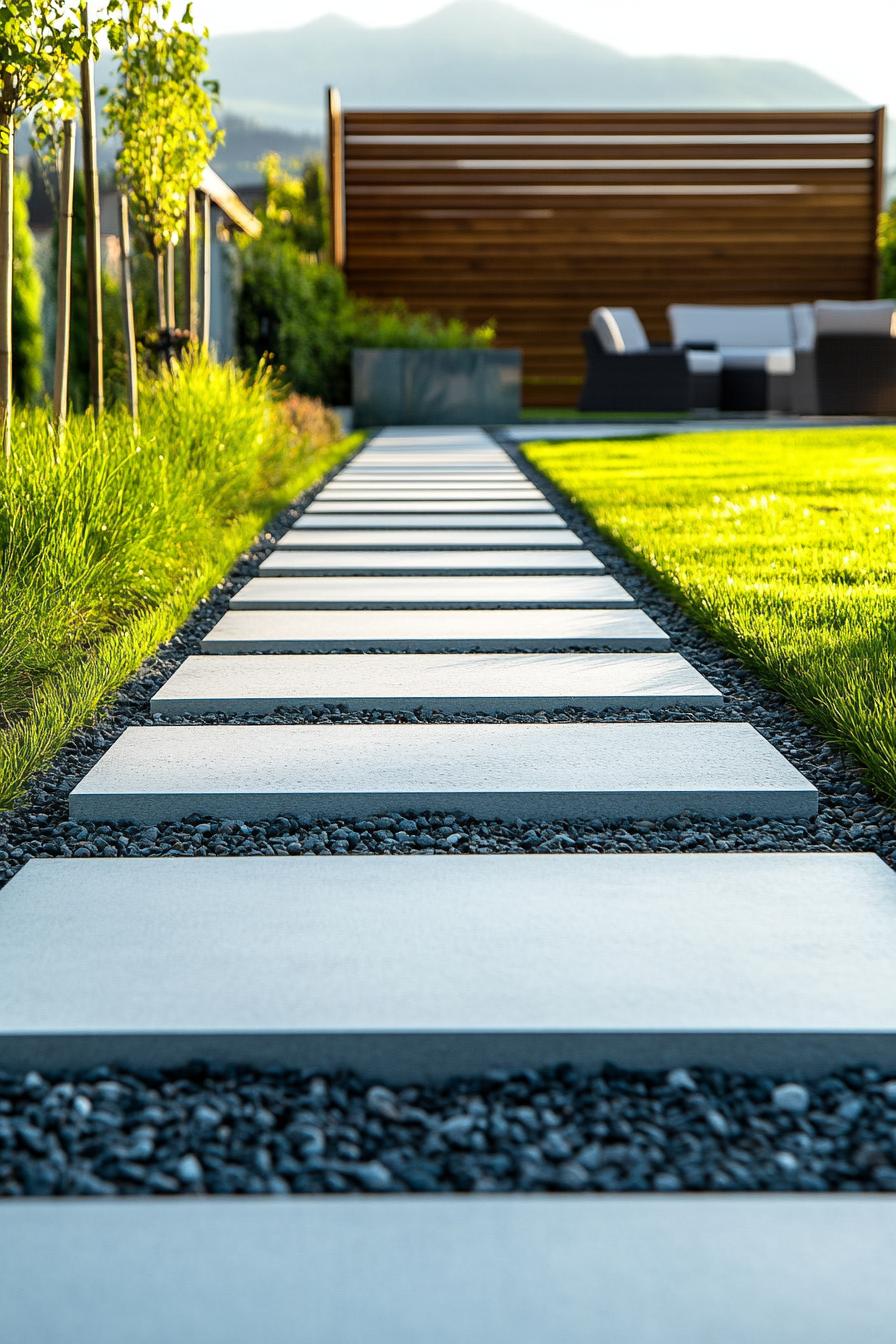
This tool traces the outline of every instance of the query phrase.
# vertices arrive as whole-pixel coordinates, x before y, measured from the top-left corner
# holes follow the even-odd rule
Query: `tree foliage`
[[[191,6],[187,5],[180,20],[172,19],[170,0],[109,0],[109,41],[117,57],[118,81],[106,104],[107,129],[121,139],[116,168],[120,188],[128,193],[132,218],[152,251],[157,255],[181,237],[189,191],[197,187],[220,138],[213,109],[218,87],[204,76],[207,69],[207,31],[194,28]]]
[[[314,158],[303,164],[294,162],[284,167],[280,154],[270,153],[263,158],[259,165],[265,184],[265,198],[257,213],[264,224],[266,235],[292,244],[304,253],[319,257],[325,250],[328,237],[325,176],[322,163]]]
[[[89,54],[95,56],[95,36],[87,42],[81,32],[77,5],[70,0],[6,0],[0,6],[0,153],[5,147],[9,128],[1,123],[30,113],[43,102],[63,71]]]

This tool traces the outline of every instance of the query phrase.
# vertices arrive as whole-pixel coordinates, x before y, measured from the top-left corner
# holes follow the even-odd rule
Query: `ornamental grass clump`
[[[297,409],[285,416],[268,371],[245,376],[231,366],[215,366],[199,353],[145,383],[139,437],[124,407],[109,411],[98,424],[91,415],[72,416],[61,436],[47,410],[21,409],[14,422],[12,455],[0,465],[0,806],[14,803],[30,773],[41,767],[180,623],[227,571],[268,520],[341,458],[350,445],[323,431],[317,411],[305,421]]]

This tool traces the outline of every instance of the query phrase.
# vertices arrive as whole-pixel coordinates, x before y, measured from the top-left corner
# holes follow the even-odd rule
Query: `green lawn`
[[[107,412],[98,431],[91,416],[73,417],[60,444],[44,410],[19,410],[14,421],[10,461],[0,460],[0,808],[15,803],[28,780],[183,621],[195,605],[221,579],[270,518],[350,451],[361,437],[336,443],[326,417],[291,401],[291,419],[272,396],[269,377],[251,378],[197,359],[145,384],[138,440],[123,410]]]
[[[883,795],[896,802],[896,427],[682,434],[596,442],[529,443],[525,454],[638,563],[728,647],[779,688],[831,738],[854,751]]]

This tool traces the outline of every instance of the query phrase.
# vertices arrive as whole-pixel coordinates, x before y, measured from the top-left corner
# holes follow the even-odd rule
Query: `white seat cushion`
[[[689,371],[694,374],[703,374],[708,375],[720,373],[722,368],[722,356],[720,352],[691,349],[685,351]]]
[[[791,314],[794,330],[795,349],[802,351],[813,350],[815,341],[815,311],[813,305],[809,303],[800,303],[791,305]]]
[[[777,349],[792,346],[794,342],[794,332],[790,311],[787,306],[730,305],[712,305],[673,304],[668,307],[667,314],[674,344],[679,345],[710,343],[719,347]]]
[[[635,310],[631,308],[612,308],[600,307],[592,311],[590,318],[591,325],[603,350],[609,353],[622,353],[641,352],[649,350],[649,341]]]
[[[746,369],[759,369],[773,375],[792,375],[795,369],[795,359],[794,350],[789,347],[766,349],[747,347],[724,346],[720,352],[724,367]]]
[[[896,336],[896,302],[884,300],[850,302],[829,300],[816,302],[814,308],[815,330],[818,335],[863,335]]]

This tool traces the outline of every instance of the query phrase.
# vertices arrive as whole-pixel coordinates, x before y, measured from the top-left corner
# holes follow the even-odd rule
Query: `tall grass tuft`
[[[180,624],[198,600],[218,582],[271,516],[342,458],[352,444],[335,442],[335,424],[317,412],[307,433],[297,415],[284,413],[266,370],[248,376],[197,355],[148,382],[142,391],[139,437],[124,411],[112,410],[97,427],[90,415],[71,417],[62,441],[45,410],[23,409],[16,413],[12,454],[0,472],[0,807],[15,803],[27,781]]]

